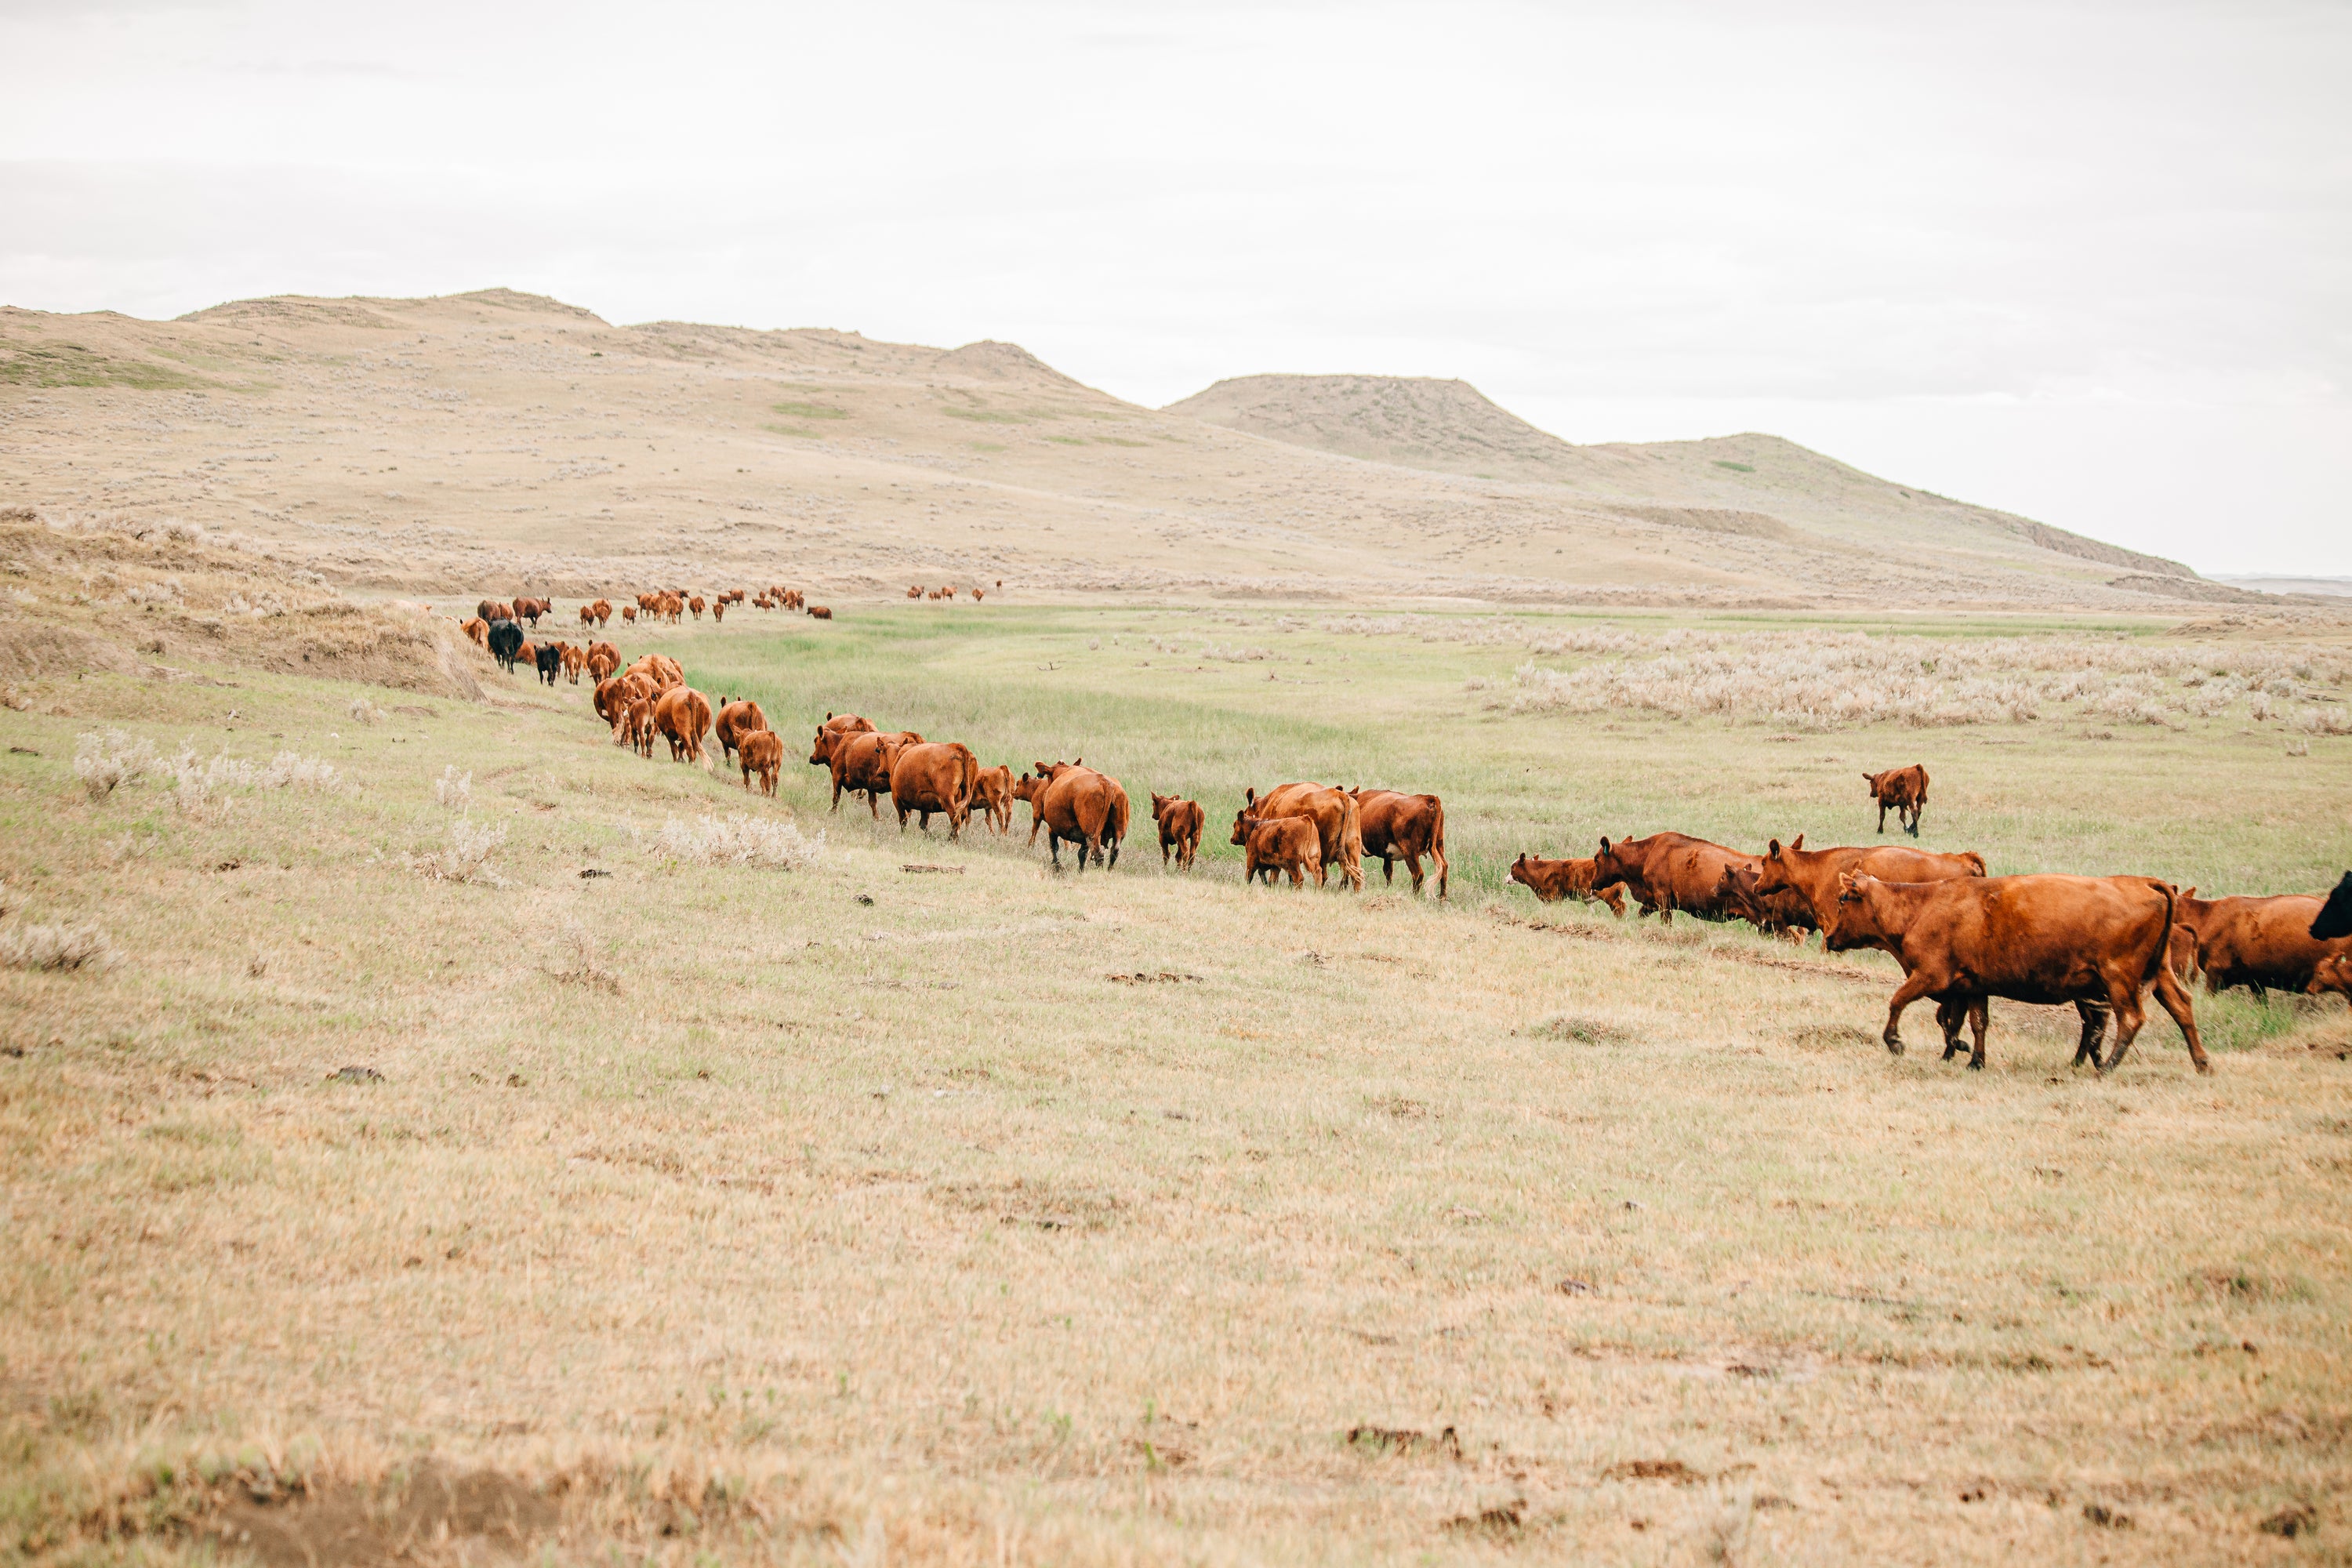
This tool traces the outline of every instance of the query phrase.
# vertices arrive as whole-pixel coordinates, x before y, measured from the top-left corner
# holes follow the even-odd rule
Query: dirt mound
[[[1017,344],[987,340],[970,343],[940,354],[937,364],[940,372],[982,380],[1015,382],[1028,384],[1076,390],[1081,384],[1041,361]]]
[[[1513,476],[1546,474],[1576,456],[1573,446],[1516,417],[1463,381],[1366,375],[1266,374],[1230,379],[1161,410],[1249,433],[1375,461]]]

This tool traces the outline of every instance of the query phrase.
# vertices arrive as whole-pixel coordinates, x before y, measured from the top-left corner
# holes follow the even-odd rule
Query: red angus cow
[[[981,807],[984,821],[992,831],[1000,834],[1009,833],[1012,817],[1011,807],[1015,797],[1013,777],[1008,765],[980,769],[974,783],[974,800]]]
[[[1592,858],[1545,859],[1522,853],[1512,866],[1507,879],[1528,887],[1541,902],[1557,902],[1568,898],[1604,903],[1621,920],[1624,913],[1622,884],[1613,883],[1596,886],[1596,861]]]
[[[1984,1066],[1984,1001],[1994,996],[2038,1005],[2095,1004],[2113,1015],[2117,1031],[2114,1053],[2101,1063],[2087,1020],[2076,1062],[2088,1058],[2102,1075],[2120,1063],[2146,1018],[2142,995],[2153,984],[2158,1002],[2180,1027],[2198,1071],[2210,1071],[2188,997],[2166,960],[2178,897],[2171,885],[2147,878],[2040,875],[1895,884],[1849,872],[1841,878],[1840,924],[1895,953],[1906,977],[1891,999],[1883,1037],[1891,1053],[1901,1054],[1900,1015],[1923,995],[1968,1011],[1975,1030],[1970,1068]]]
[[[1165,870],[1172,850],[1177,869],[1189,870],[1193,866],[1204,822],[1204,811],[1197,801],[1155,794],[1151,795],[1152,813],[1158,827]]]
[[[843,794],[863,795],[867,801],[870,816],[878,820],[878,796],[890,791],[892,768],[899,752],[908,747],[925,743],[921,734],[910,731],[880,733],[869,731],[848,733],[834,746],[830,757],[833,788],[833,809],[837,811]]]
[[[1759,889],[1760,869],[1746,866],[1727,866],[1722,872],[1717,896],[1725,908],[1766,933],[1785,934],[1801,944],[1807,934],[1820,928],[1809,901],[1791,888],[1766,893]]]
[[[1826,931],[1825,943],[1833,951],[1843,951],[1833,931],[1841,874],[1851,872],[1870,875],[1889,882],[1924,882],[1986,875],[1983,858],[1974,852],[1935,853],[1901,847],[1842,847],[1806,851],[1802,833],[1786,846],[1773,838],[1759,866],[1755,890],[1759,897],[1775,898],[1789,892],[1804,900],[1811,912],[1813,928]]]
[[[751,790],[754,776],[758,778],[761,791],[770,797],[775,796],[782,755],[782,740],[771,731],[761,730],[742,734],[737,753],[747,793]]]
[[[922,830],[928,832],[929,816],[935,811],[946,814],[951,839],[960,837],[961,828],[968,819],[979,768],[975,755],[960,742],[929,742],[909,746],[898,753],[891,764],[889,788],[903,834],[909,815],[919,815]]]
[[[1912,837],[1918,837],[1920,815],[1927,799],[1928,776],[1924,765],[1916,763],[1901,768],[1864,775],[1871,795],[1879,807],[1878,832],[1883,835],[1886,813],[1890,808],[1896,812],[1898,823]]]
[[[1665,924],[1678,910],[1712,921],[1732,918],[1722,894],[1723,871],[1730,867],[1756,868],[1759,858],[1680,833],[1662,832],[1642,839],[1612,842],[1604,837],[1594,858],[1597,883],[1622,882],[1642,906],[1642,914],[1657,913]]]
[[[1263,876],[1270,887],[1283,871],[1288,873],[1294,889],[1303,886],[1305,873],[1311,871],[1318,886],[1325,885],[1324,856],[1315,819],[1306,816],[1259,818],[1244,812],[1237,814],[1230,842],[1245,847],[1245,883]]]
[[[656,701],[654,715],[656,727],[670,745],[674,762],[692,761],[709,768],[709,763],[702,746],[713,719],[708,697],[688,686],[678,685],[667,689]]]
[[[2324,901],[2313,896],[2229,897],[2209,900],[2197,898],[2194,887],[2179,897],[2176,921],[2190,932],[2195,967],[2203,972],[2209,993],[2218,993],[2243,984],[2261,1001],[2272,987],[2291,992],[2306,992],[2321,961],[2352,951],[2352,937],[2321,942],[2309,934]]]
[[[1445,853],[1444,806],[1435,795],[1407,795],[1390,790],[1349,790],[1359,805],[1364,855],[1379,857],[1382,860],[1384,883],[1392,882],[1394,860],[1402,857],[1408,866],[1414,893],[1419,896],[1424,885],[1420,858],[1429,855],[1436,868],[1439,900],[1447,898],[1450,870]]]
[[[730,700],[721,703],[713,723],[713,733],[721,745],[723,756],[731,757],[740,748],[741,739],[753,732],[768,731],[769,727],[760,705],[752,700]]]
[[[1055,869],[1059,870],[1058,846],[1067,840],[1077,847],[1077,868],[1082,875],[1088,861],[1114,869],[1128,824],[1129,803],[1123,788],[1114,780],[1081,762],[1075,763],[1035,763],[1037,784],[1030,794],[1033,808],[1033,844],[1039,823],[1047,830],[1049,853]]]

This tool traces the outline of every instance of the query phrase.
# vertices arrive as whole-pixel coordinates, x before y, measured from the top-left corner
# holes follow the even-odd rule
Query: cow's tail
[[[968,815],[976,794],[980,769],[976,756],[967,748],[963,748],[960,757],[960,786],[961,799],[958,809]]]
[[[1130,809],[1130,804],[1123,791],[1113,793],[1107,818],[1106,833],[1109,838],[1122,842],[1128,832]]]
[[[1442,799],[1433,795],[1429,797],[1433,805],[1433,816],[1432,838],[1432,850],[1438,868],[1439,896],[1442,900],[1447,896],[1450,879],[1450,867],[1445,851],[1444,814]]]
[[[2149,887],[2161,894],[2164,900],[2164,919],[2158,941],[2140,978],[2140,985],[2144,988],[2158,982],[2168,963],[2179,894],[2175,886],[2160,879],[2148,879]]]
[[[1360,890],[1365,883],[1361,865],[1364,849],[1360,824],[1360,809],[1359,802],[1351,795],[1342,792],[1340,795],[1342,805],[1339,832],[1340,841],[1339,858],[1350,889]]]

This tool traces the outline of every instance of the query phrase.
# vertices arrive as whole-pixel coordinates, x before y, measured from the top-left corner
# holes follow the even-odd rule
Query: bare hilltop
[[[902,595],[908,584],[998,581],[1032,598],[1111,594],[1438,603],[2151,609],[2165,604],[2280,602],[2200,578],[2184,566],[1885,480],[1769,435],[1646,445],[1574,446],[1525,424],[1462,383],[1361,376],[1260,376],[1225,382],[1163,410],[1143,408],[1076,383],[1011,343],[936,350],[825,330],[761,331],[667,321],[621,327],[551,299],[499,289],[426,300],[275,298],[225,304],[171,321],[0,310],[0,504],[56,516],[195,521],[348,585],[426,593],[520,582],[563,594],[649,581],[786,581],[836,598]]]

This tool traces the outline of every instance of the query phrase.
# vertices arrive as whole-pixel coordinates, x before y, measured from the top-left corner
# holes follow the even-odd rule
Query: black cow
[[[2339,881],[2309,929],[2309,934],[2314,940],[2328,941],[2352,935],[2352,871],[2347,871]]]
[[[535,647],[534,653],[537,672],[541,680],[551,688],[555,685],[562,668],[562,652],[557,647],[542,644]]]
[[[488,635],[489,650],[509,674],[512,674],[518,656],[525,642],[525,636],[521,626],[512,620],[502,619],[490,623]]]

